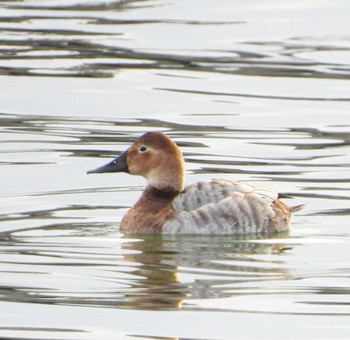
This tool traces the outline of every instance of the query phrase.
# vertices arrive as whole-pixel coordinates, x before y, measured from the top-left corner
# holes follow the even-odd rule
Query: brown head
[[[149,186],[159,189],[182,191],[184,186],[184,179],[185,171],[184,160],[181,152],[177,145],[168,137],[162,133],[156,132],[150,132],[143,135],[139,138],[122,154],[111,162],[99,168],[88,172],[89,173],[120,172],[127,172],[133,175],[139,175],[146,178]]]

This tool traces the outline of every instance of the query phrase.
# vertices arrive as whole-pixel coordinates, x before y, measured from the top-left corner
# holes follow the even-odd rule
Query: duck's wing
[[[239,182],[222,179],[214,179],[210,181],[203,181],[195,183],[186,187],[183,192],[178,195],[173,201],[173,205],[176,211],[193,211],[207,204],[212,203],[216,204],[226,198],[231,196],[235,193],[244,193],[242,194],[252,193],[264,197],[269,200],[272,201],[278,198],[278,193],[273,189],[266,187],[258,187],[250,185],[246,183]]]
[[[174,234],[246,234],[276,231],[270,223],[276,215],[273,206],[273,202],[270,198],[248,192],[244,193],[237,191],[217,202],[205,204],[196,209],[189,210],[175,211],[174,216],[163,225],[163,233]],[[287,224],[282,228],[287,229]]]

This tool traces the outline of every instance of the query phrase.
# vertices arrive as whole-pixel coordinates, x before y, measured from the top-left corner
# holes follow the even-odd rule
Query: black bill
[[[91,170],[87,172],[88,174],[97,173],[101,173],[122,172],[128,172],[127,155],[128,150],[126,150],[126,151],[112,161],[98,168]]]

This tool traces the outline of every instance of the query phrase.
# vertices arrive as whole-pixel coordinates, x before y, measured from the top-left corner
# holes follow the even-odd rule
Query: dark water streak
[[[151,25],[160,28],[164,25],[178,25],[185,26],[198,25],[202,26],[235,25],[245,25],[246,22],[211,21],[158,19],[154,20],[118,19],[106,18],[105,14],[109,11],[114,14],[123,11],[146,6],[148,1],[141,1],[135,6],[136,1],[128,2],[121,2],[98,4],[83,4],[42,7],[38,5],[27,6],[19,3],[14,5],[5,1],[0,5],[5,8],[27,10],[30,14],[22,16],[15,16],[3,17],[1,31],[8,37],[0,39],[1,51],[0,60],[13,60],[24,61],[41,60],[45,66],[45,60],[85,60],[80,65],[73,67],[61,67],[55,68],[56,73],[47,72],[44,66],[40,68],[21,66],[12,67],[0,66],[0,75],[67,77],[113,77],[117,71],[129,69],[181,70],[204,72],[211,72],[237,75],[275,77],[296,77],[322,79],[350,79],[350,69],[347,65],[325,63],[308,61],[296,56],[303,52],[338,50],[332,46],[328,46],[326,42],[322,41],[311,46],[297,39],[280,42],[244,42],[248,46],[256,46],[257,51],[271,46],[278,47],[278,54],[251,52],[234,49],[223,51],[215,51],[217,55],[213,57],[206,55],[214,50],[197,51],[198,56],[186,55],[186,51],[182,51],[180,55],[174,55],[172,51],[151,52],[138,48],[127,48],[120,46],[115,42],[113,46],[97,41],[110,36],[123,38],[123,33],[111,32],[107,28],[112,27]],[[81,29],[71,29],[31,28],[27,27],[32,21],[50,20],[54,26],[56,20],[82,20]],[[41,15],[33,15],[31,10],[46,11]],[[18,24],[18,27],[7,27],[5,23]],[[339,51],[349,51],[350,49],[343,47],[339,47]],[[220,56],[220,53],[232,54],[232,57]],[[105,31],[101,32],[95,27],[106,27]],[[293,100],[311,100],[308,98],[293,98]],[[286,59],[281,61],[278,55]],[[12,34],[17,39],[11,40]],[[44,56],[48,50],[50,55]],[[53,12],[52,16],[46,13]],[[34,52],[38,55],[29,55]],[[339,100],[350,100],[347,98]]]

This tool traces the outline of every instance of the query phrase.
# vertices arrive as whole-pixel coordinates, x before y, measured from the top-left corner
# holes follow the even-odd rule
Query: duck
[[[139,198],[123,217],[120,226],[120,231],[125,234],[196,234],[235,235],[277,233],[290,229],[292,214],[301,209],[304,205],[288,206],[280,200],[287,197],[268,187],[257,186],[228,179],[215,179],[193,183],[185,186],[185,163],[183,155],[179,147],[172,139],[162,132],[147,132],[136,139],[129,148],[107,164],[87,172],[89,174],[122,172],[145,177],[147,184]]]

